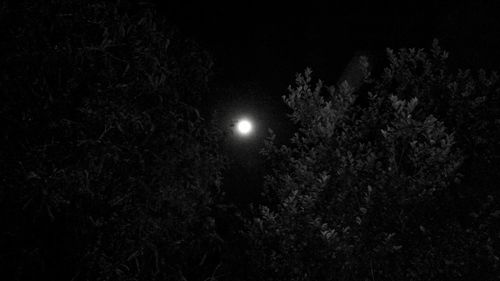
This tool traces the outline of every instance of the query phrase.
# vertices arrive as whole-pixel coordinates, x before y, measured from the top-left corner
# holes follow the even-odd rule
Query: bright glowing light
[[[237,124],[237,129],[240,134],[244,135],[248,135],[252,130],[252,124],[250,121],[243,119],[244,120],[240,120]]]

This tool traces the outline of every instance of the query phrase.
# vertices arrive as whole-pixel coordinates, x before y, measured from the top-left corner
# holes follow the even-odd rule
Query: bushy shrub
[[[296,85],[284,99],[291,110],[290,118],[299,128],[288,147],[275,144],[273,134],[269,137],[263,152],[270,168],[265,183],[266,204],[260,207],[259,214],[249,223],[247,236],[253,245],[248,254],[253,261],[253,276],[262,280],[478,280],[494,280],[499,276],[499,229],[495,226],[499,221],[499,205],[492,189],[483,189],[485,193],[469,194],[463,182],[469,182],[474,172],[464,171],[464,166],[476,164],[477,154],[488,155],[490,162],[498,156],[498,129],[494,126],[498,108],[498,76],[481,71],[476,78],[468,70],[452,74],[446,67],[447,54],[435,42],[431,50],[401,49],[398,53],[388,49],[389,65],[380,77],[367,77],[368,92],[353,92],[346,82],[337,88],[324,86],[320,80],[312,87],[311,70],[297,76]],[[480,202],[463,210],[464,200]],[[363,97],[368,101],[358,102]]]
[[[2,5],[1,13],[2,51],[0,55],[1,113],[2,133],[0,149],[0,199],[1,235],[0,262],[8,280],[186,280],[203,280],[211,276],[217,267],[217,257],[221,244],[215,229],[213,214],[217,204],[224,160],[220,153],[220,132],[202,117],[196,108],[207,89],[212,63],[208,55],[193,42],[183,39],[159,20],[144,3],[133,4],[129,1],[52,1],[20,1]]]

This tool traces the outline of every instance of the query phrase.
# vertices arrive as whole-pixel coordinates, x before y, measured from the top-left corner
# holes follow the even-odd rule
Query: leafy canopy
[[[221,133],[201,116],[197,109],[203,96],[207,94],[212,63],[209,56],[194,43],[183,39],[161,21],[145,3],[133,4],[128,1],[26,1],[2,6],[2,52],[0,62],[2,136],[0,148],[0,211],[3,230],[0,262],[14,280],[26,279],[103,280],[183,280],[187,278],[201,280],[214,273],[221,242],[215,230],[214,213],[220,199],[220,185],[224,160],[220,151]]]
[[[494,110],[493,105],[486,102],[498,100],[498,76],[481,71],[475,78],[467,70],[452,74],[446,67],[447,54],[435,42],[431,50],[402,49],[397,52],[388,49],[389,65],[381,76],[374,78],[367,75],[368,91],[354,92],[346,82],[339,87],[325,87],[321,81],[313,84],[310,69],[297,76],[295,85],[283,99],[291,110],[290,118],[299,127],[289,146],[275,144],[273,133],[268,139],[263,153],[271,168],[265,182],[267,204],[263,205],[254,220],[248,222],[248,237],[253,244],[249,254],[255,265],[254,277],[264,280],[454,280],[480,276],[489,280],[498,274],[498,228],[492,227],[492,220],[498,221],[498,211],[488,213],[497,203],[492,196],[475,210],[486,213],[480,225],[464,221],[454,196],[466,189],[458,184],[464,177],[461,168],[476,153],[491,151],[492,147],[471,147],[470,141],[488,138],[487,143],[498,143],[498,128],[494,134],[483,129],[492,123],[481,112]]]

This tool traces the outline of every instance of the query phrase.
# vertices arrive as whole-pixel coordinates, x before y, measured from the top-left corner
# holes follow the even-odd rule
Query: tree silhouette
[[[320,80],[313,87],[310,69],[297,76],[296,85],[283,100],[293,110],[289,118],[300,127],[288,146],[278,146],[271,135],[263,152],[270,167],[265,183],[267,203],[261,207],[258,215],[248,223],[247,237],[253,243],[249,253],[254,266],[253,276],[262,280],[470,280],[474,279],[493,280],[499,275],[499,230],[497,226],[500,212],[497,190],[483,186],[482,192],[470,193],[472,181],[478,171],[465,171],[464,167],[478,164],[476,154],[481,153],[498,170],[498,162],[492,163],[498,152],[498,129],[492,125],[498,117],[498,76],[480,71],[476,77],[468,71],[450,72],[446,67],[447,53],[440,49],[436,41],[430,51],[410,49],[388,50],[389,64],[380,78],[367,78],[371,86],[366,92],[356,94],[369,96],[366,104],[355,103],[356,97],[346,82],[339,87],[325,87]],[[485,182],[495,180],[496,175],[489,173]],[[463,208],[465,201],[479,203]]]
[[[207,84],[212,63],[208,55],[193,42],[181,38],[158,18],[146,4],[133,4],[128,1],[24,1],[2,5],[1,100],[2,135],[0,148],[1,189],[0,203],[2,227],[1,235],[0,262],[8,280],[48,279],[56,280],[203,280],[216,273],[221,242],[215,230],[214,211],[217,207],[224,160],[220,153],[220,132],[202,117],[196,108],[208,90]]]

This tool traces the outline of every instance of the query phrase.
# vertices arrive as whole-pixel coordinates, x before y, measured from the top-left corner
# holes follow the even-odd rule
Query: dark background
[[[350,60],[358,53],[371,54],[375,75],[381,71],[385,64],[385,48],[396,49],[406,47],[429,48],[434,38],[439,39],[441,46],[450,52],[451,65],[464,68],[479,68],[494,69],[500,64],[500,39],[500,21],[497,7],[493,1],[471,1],[467,2],[445,1],[400,1],[396,3],[341,1],[328,4],[299,4],[274,5],[259,3],[196,3],[163,1],[157,0],[158,12],[166,17],[168,22],[177,28],[183,36],[193,39],[210,52],[214,60],[213,92],[205,104],[204,112],[217,111],[221,126],[228,127],[241,113],[254,117],[258,130],[252,138],[244,140],[235,137],[227,146],[233,163],[226,177],[227,191],[237,190],[237,198],[253,198],[257,192],[254,187],[260,185],[262,168],[258,152],[269,127],[276,132],[278,142],[286,142],[292,127],[286,116],[286,109],[280,97],[287,94],[287,86],[293,83],[295,74],[311,66],[315,76],[330,85],[335,83]]]
[[[159,13],[163,14],[187,36],[195,38],[199,43],[214,55],[217,74],[217,82],[221,85],[240,83],[256,82],[270,90],[284,91],[295,73],[308,66],[326,81],[335,80],[352,55],[359,51],[367,50],[383,56],[384,48],[417,47],[429,47],[433,38],[438,38],[446,49],[452,52],[452,57],[459,58],[464,66],[495,67],[498,61],[498,42],[500,22],[498,18],[498,9],[493,1],[435,1],[428,3],[421,1],[404,1],[384,5],[379,2],[370,4],[352,1],[326,5],[292,5],[273,6],[254,3],[254,4],[174,4],[164,1],[157,0]]]

